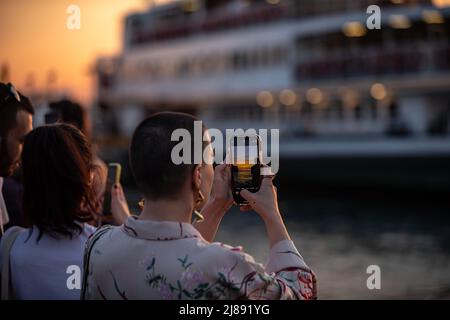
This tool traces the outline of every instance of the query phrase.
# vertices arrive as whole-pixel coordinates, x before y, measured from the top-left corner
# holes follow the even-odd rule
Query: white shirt
[[[45,233],[37,243],[38,231],[37,226],[22,232],[17,238],[12,247],[10,260],[11,264],[11,268],[12,286],[17,299],[76,300],[80,298],[80,285],[82,280],[83,258],[84,250],[87,239],[96,229],[88,224],[84,224],[82,233],[72,238],[66,238],[54,239]]]
[[[2,192],[3,183],[3,179],[4,178],[0,177],[0,231],[1,233],[0,234],[3,234],[3,226],[7,224],[9,222],[9,218],[8,214],[4,200]]]

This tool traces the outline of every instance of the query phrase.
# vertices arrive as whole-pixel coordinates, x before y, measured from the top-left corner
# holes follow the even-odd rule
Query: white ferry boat
[[[416,175],[415,185],[450,188],[450,25],[450,1],[440,0],[182,0],[152,7],[148,11],[129,15],[124,19],[124,37],[122,53],[115,57],[104,57],[97,59],[98,103],[102,119],[110,119],[109,126],[121,135],[130,136],[137,123],[148,114],[163,110],[173,110],[194,113],[213,128],[280,128],[280,148],[282,161],[296,172],[290,178],[319,179],[342,181],[362,177],[369,183],[378,184],[387,174],[401,187],[411,185],[411,176]],[[369,29],[366,23],[371,14],[366,13],[370,4],[380,7],[381,29]]]

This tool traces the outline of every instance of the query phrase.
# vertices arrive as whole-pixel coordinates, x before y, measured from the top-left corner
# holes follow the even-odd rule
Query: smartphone
[[[107,178],[106,183],[105,190],[104,194],[103,207],[102,211],[103,215],[110,215],[112,214],[111,209],[111,189],[114,184],[119,184],[120,182],[121,172],[122,168],[120,164],[118,163],[109,163],[108,166]]]
[[[251,192],[257,192],[260,188],[262,179],[261,176],[261,145],[259,137],[256,135],[237,136],[233,137],[230,144],[231,168],[231,183],[232,193],[235,203],[239,205],[245,205],[249,203],[246,200],[240,196],[241,190],[245,189]]]

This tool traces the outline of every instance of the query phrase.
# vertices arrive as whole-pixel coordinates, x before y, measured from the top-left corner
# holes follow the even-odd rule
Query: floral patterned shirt
[[[205,240],[197,230],[189,223],[145,221],[130,216],[123,226],[102,228],[90,238],[86,246],[84,278],[82,293],[82,299],[316,299],[316,280],[314,274],[304,261],[292,241],[280,241],[271,248],[268,262],[265,267],[257,262],[249,255],[243,252],[241,247],[233,247],[220,243],[211,243]]]

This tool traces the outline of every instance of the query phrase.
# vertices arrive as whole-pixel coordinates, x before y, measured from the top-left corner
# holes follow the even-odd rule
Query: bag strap
[[[97,230],[88,240],[86,244],[84,255],[83,264],[83,279],[81,291],[80,300],[86,300],[87,281],[89,273],[89,264],[90,260],[91,252],[95,244],[100,238],[102,236],[106,233],[114,228],[113,226],[109,225],[104,225]]]
[[[25,229],[17,226],[12,227],[3,235],[1,243],[1,255],[2,259],[1,274],[1,300],[9,300],[14,298],[13,291],[11,280],[10,263],[10,259],[11,249],[18,235]]]

